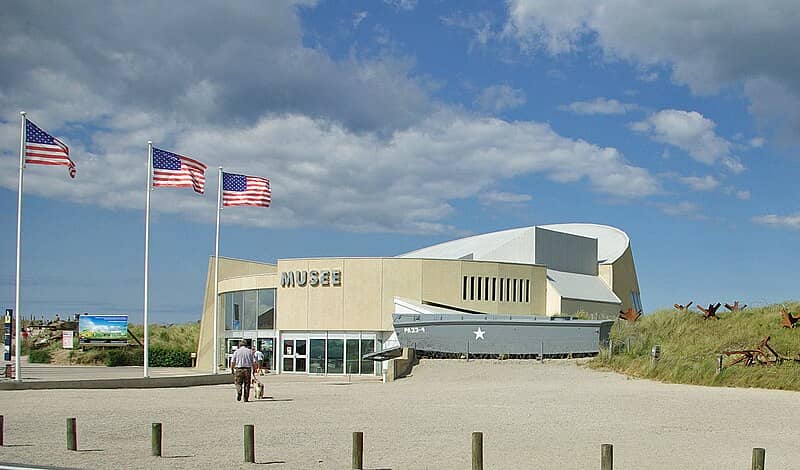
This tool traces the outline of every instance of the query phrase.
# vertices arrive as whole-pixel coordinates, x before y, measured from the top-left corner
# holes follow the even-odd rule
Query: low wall
[[[166,377],[97,379],[50,381],[16,381],[0,382],[0,390],[26,390],[49,389],[131,389],[154,388],[170,388],[228,384],[233,384],[232,374],[226,373],[215,375],[199,375]]]

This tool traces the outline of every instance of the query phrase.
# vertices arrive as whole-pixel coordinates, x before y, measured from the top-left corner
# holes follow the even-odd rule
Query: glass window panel
[[[374,352],[374,340],[371,339],[367,340],[361,339],[361,345],[360,356],[363,358],[364,355]],[[374,374],[375,363],[374,361],[361,359],[361,374]]]
[[[231,293],[220,294],[222,301],[222,311],[224,312],[225,324],[225,330],[232,330],[233,316],[233,304],[232,300]]]
[[[297,356],[305,356],[306,354],[306,340],[295,340],[295,345],[296,349],[295,354]]]
[[[275,308],[274,310],[275,289],[261,289],[257,291],[258,293],[258,314],[257,325],[258,329],[274,329],[274,322]]]
[[[310,342],[309,369],[308,373],[321,374],[325,373],[325,339],[311,339]]]
[[[339,373],[339,374],[343,373],[344,349],[344,340],[340,339],[328,339],[327,346],[327,373],[332,374]]]
[[[516,302],[517,300],[517,279],[514,279],[513,282],[513,301]]]
[[[481,300],[482,298],[482,279],[481,277],[477,277],[477,294],[476,296],[477,300]]]
[[[504,283],[503,278],[500,278],[499,281],[499,299],[501,302],[505,299],[503,298],[504,292]]]
[[[231,302],[231,330],[242,330],[243,299],[243,294],[240,290],[239,292],[235,292],[229,293],[229,298]]]
[[[359,372],[360,357],[359,354],[359,339],[346,339],[346,373],[351,374],[358,374]]]
[[[525,302],[529,302],[530,288],[530,280],[526,280],[525,293]]]
[[[463,276],[462,295],[462,300],[466,300],[467,298],[467,276]]]
[[[470,278],[470,300],[474,300],[475,298],[475,278],[476,277],[472,276]]]
[[[493,277],[492,280],[492,290],[491,299],[492,301],[496,301],[496,282],[497,278]]]
[[[294,354],[294,344],[293,340],[289,339],[285,339],[283,343],[283,355],[286,356],[293,356]]]
[[[295,371],[298,372],[305,372],[306,370],[306,359],[304,358],[296,358],[295,367]]]
[[[267,370],[274,370],[274,356],[273,345],[275,339],[271,338],[258,339],[258,348],[264,355],[264,365]]]
[[[248,290],[243,292],[244,307],[243,312],[244,312],[243,319],[243,330],[255,330],[257,325],[257,305],[258,301],[257,296],[257,290]]]
[[[287,372],[291,372],[294,370],[293,367],[293,358],[289,357],[284,357],[283,362],[283,371]]]

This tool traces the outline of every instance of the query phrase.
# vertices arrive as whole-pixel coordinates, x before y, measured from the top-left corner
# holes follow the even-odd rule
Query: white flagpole
[[[21,381],[21,369],[20,365],[21,345],[20,297],[21,256],[21,233],[23,182],[24,154],[25,142],[26,112],[22,111],[20,114],[21,118],[19,174],[17,219],[16,258],[16,274],[15,297],[15,333],[16,337],[15,346],[15,381]]]
[[[213,301],[214,305],[213,310],[213,374],[218,374],[218,289],[219,267],[219,240],[220,218],[223,179],[222,175],[223,169],[220,165],[219,169],[216,221],[215,252],[214,294]]]
[[[145,231],[145,247],[144,294],[144,306],[143,310],[144,326],[144,354],[143,358],[144,374],[145,379],[149,376],[149,328],[148,324],[149,296],[149,261],[150,207],[151,178],[152,176],[152,141],[148,141],[147,185],[146,194],[146,208]]]

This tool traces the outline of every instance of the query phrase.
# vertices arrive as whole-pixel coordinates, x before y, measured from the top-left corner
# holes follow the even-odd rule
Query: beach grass
[[[631,376],[657,380],[665,382],[712,386],[751,387],[790,390],[800,390],[800,362],[789,360],[774,366],[737,366],[724,367],[721,373],[717,374],[717,358],[723,351],[756,349],[763,338],[770,336],[769,345],[782,356],[789,358],[800,358],[800,328],[782,328],[780,310],[783,306],[793,313],[800,310],[798,302],[788,302],[728,313],[723,306],[717,314],[720,319],[704,319],[699,311],[662,310],[644,316],[632,324],[619,320],[613,327],[611,333],[612,355],[607,348],[587,364],[593,368],[611,370]],[[654,345],[660,345],[661,353],[657,364],[652,363],[651,352]],[[723,365],[728,366],[737,356],[724,356]]]

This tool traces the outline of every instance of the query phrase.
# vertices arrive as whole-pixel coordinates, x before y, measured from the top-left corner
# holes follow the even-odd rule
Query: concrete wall
[[[567,272],[592,275],[597,275],[597,243],[596,239],[536,227],[535,236],[535,263],[541,265],[545,265],[550,269]]]
[[[629,246],[623,254],[612,264],[613,276],[611,285],[614,292],[622,301],[622,311],[632,307],[631,292],[640,292],[631,248]]]
[[[573,314],[580,312],[597,315],[601,318],[617,318],[620,308],[618,304],[563,298],[562,296],[561,301],[561,312],[566,315]]]

